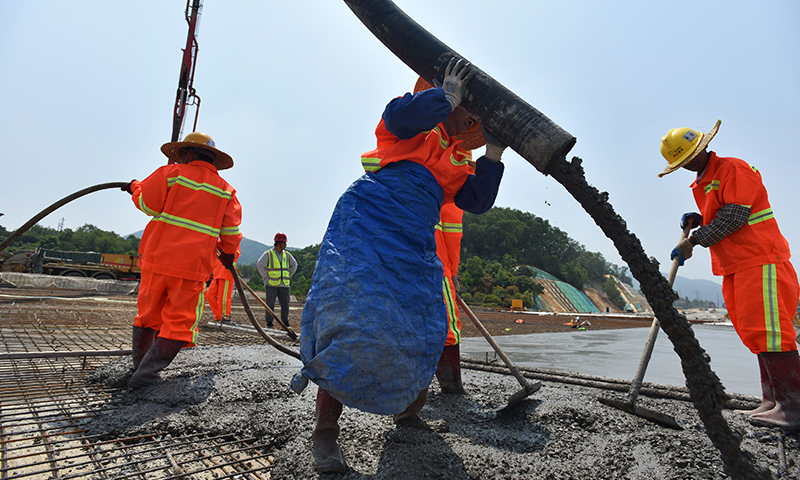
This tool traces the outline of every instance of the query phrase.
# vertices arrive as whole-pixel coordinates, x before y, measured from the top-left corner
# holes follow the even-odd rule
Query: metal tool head
[[[529,396],[537,391],[542,387],[542,383],[537,381],[533,383],[527,383],[525,387],[521,389],[512,395],[506,405],[494,409],[495,412],[503,411],[527,398]]]

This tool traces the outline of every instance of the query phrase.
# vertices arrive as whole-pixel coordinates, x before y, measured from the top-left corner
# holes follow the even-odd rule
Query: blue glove
[[[672,251],[670,255],[670,259],[673,260],[677,257],[679,261],[679,266],[683,266],[686,259],[682,256],[679,250],[679,247],[676,246]]]
[[[686,213],[681,217],[680,229],[684,230],[688,227],[690,230],[699,226],[703,225],[703,219],[701,214],[694,212]]]

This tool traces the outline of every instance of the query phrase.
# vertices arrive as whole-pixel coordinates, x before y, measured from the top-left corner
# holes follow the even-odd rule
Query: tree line
[[[496,207],[482,215],[464,214],[463,225],[462,252],[458,275],[461,296],[469,303],[497,307],[510,308],[512,299],[521,299],[525,308],[533,307],[535,299],[544,289],[535,281],[537,273],[530,266],[543,270],[579,289],[589,285],[604,291],[612,301],[620,295],[606,275],[613,275],[630,285],[631,281],[626,268],[609,263],[600,253],[591,252],[546,220],[529,213],[513,209]],[[131,234],[126,239],[88,224],[74,231],[67,229],[60,231],[44,227],[35,226],[13,243],[9,249],[34,249],[38,246],[61,250],[135,254],[140,240]],[[291,281],[292,294],[303,298],[308,292],[320,246],[313,245],[289,251],[298,262],[298,269]],[[241,276],[249,279],[248,285],[255,290],[263,290],[263,282],[254,264],[238,265]],[[0,225],[0,236],[7,237],[9,232]]]
[[[130,234],[124,238],[113,232],[103,230],[91,224],[86,224],[75,230],[67,229],[59,230],[35,225],[8,246],[7,251],[29,250],[33,251],[38,247],[55,250],[122,254],[137,255],[140,239]],[[12,233],[0,225],[0,238],[5,239]]]

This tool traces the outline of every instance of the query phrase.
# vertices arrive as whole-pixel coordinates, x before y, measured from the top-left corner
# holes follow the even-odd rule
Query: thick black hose
[[[16,240],[47,215],[51,213],[55,210],[68,203],[87,194],[106,189],[117,188],[121,188],[128,184],[128,182],[113,182],[109,183],[100,184],[83,189],[59,200],[40,212],[6,238],[0,245],[0,252],[6,249],[5,248]]]
[[[478,69],[474,67],[475,75],[467,85],[463,106],[485,126],[541,172],[551,175],[572,194],[611,240],[641,286],[643,292],[680,357],[694,404],[713,444],[719,449],[726,473],[732,477],[754,479],[771,478],[770,473],[752,464],[750,458],[740,450],[741,436],[733,432],[721,414],[721,409],[729,399],[692,331],[688,321],[673,308],[672,303],[677,296],[667,281],[660,273],[656,262],[650,262],[637,238],[628,231],[624,220],[614,212],[605,192],[601,193],[585,181],[580,158],[567,163],[566,156],[576,140],[545,116]],[[463,58],[417,24],[389,0],[345,0],[346,4],[375,36],[406,64],[429,82],[434,78],[441,80],[446,66],[452,57]]]
[[[234,267],[232,266],[228,268],[234,279],[236,287],[246,312],[254,327],[265,340],[271,345],[282,352],[287,354],[301,361],[301,357],[299,353],[284,346],[265,332],[256,320],[251,310],[243,289],[240,278]]]
[[[477,67],[472,65],[473,78],[467,83],[462,106],[483,125],[541,172],[547,175],[549,162],[556,159],[564,159],[574,145],[576,139],[546,116]],[[453,57],[464,58],[423,28],[389,0],[344,0],[348,6],[362,22],[384,45],[413,70],[430,83],[435,78],[442,81],[447,64]]]

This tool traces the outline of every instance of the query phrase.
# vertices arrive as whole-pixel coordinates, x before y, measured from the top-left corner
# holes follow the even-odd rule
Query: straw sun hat
[[[464,141],[459,145],[466,150],[472,150],[484,146],[486,142],[482,132],[480,123],[476,122],[467,131],[459,135],[451,136],[455,140],[460,140]],[[432,88],[434,87],[421,77],[417,81],[414,88],[414,93]]]
[[[212,163],[218,170],[230,169],[234,163],[231,157],[227,154],[216,148],[214,140],[207,134],[200,132],[192,132],[187,135],[182,142],[170,142],[162,145],[161,150],[168,158],[176,163],[185,163],[185,156],[181,154],[181,149],[188,147],[199,148],[208,151],[214,159]]]

